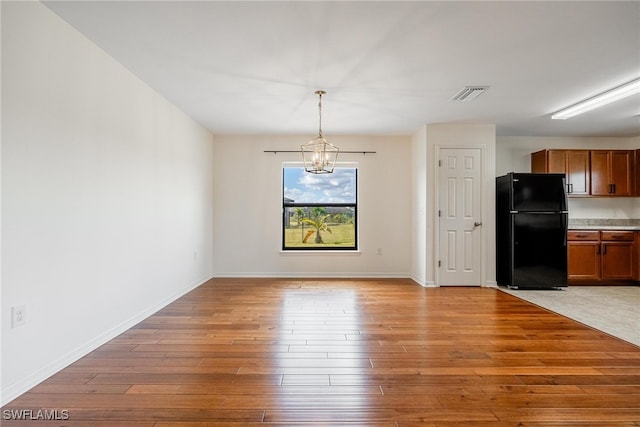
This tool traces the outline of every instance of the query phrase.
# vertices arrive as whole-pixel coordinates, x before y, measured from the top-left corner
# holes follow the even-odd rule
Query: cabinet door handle
[[[607,251],[607,245],[603,245],[603,255],[606,255]]]
[[[614,183],[615,184],[611,184],[612,188],[612,193],[615,194],[616,192],[616,184]]]
[[[601,248],[599,244],[596,248],[596,254],[600,254],[601,252]]]

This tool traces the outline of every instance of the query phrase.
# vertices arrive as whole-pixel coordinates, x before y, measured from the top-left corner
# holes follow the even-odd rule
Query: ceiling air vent
[[[468,101],[473,99],[477,97],[487,90],[490,86],[466,86],[463,88],[450,99],[453,101]]]

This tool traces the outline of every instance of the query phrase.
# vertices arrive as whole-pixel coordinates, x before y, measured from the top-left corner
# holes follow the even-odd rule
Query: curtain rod
[[[345,151],[341,150],[340,149],[339,154],[347,153],[345,154],[364,154],[362,155],[371,154],[376,154],[376,151]],[[280,153],[299,153],[302,151],[298,150],[264,150],[265,153],[271,153],[275,154]]]

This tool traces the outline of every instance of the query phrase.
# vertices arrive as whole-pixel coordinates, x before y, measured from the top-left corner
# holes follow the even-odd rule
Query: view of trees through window
[[[284,167],[283,172],[283,229],[282,246],[283,250],[313,250],[330,249],[357,250],[357,168],[336,168],[332,174],[316,174],[306,173],[302,167]]]

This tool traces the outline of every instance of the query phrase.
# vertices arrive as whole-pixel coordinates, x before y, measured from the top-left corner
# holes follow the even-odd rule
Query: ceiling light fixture
[[[305,144],[301,145],[301,150],[304,163],[304,167],[306,172],[317,174],[326,173],[332,173],[334,169],[335,163],[340,149],[327,141],[322,134],[322,97],[326,92],[322,90],[318,90],[314,93],[319,97],[318,109],[319,113],[319,132],[317,137]]]
[[[553,119],[557,119],[562,120],[570,118],[597,108],[622,99],[632,95],[640,93],[640,79],[637,79],[630,82],[578,103],[555,113],[550,117]]]

